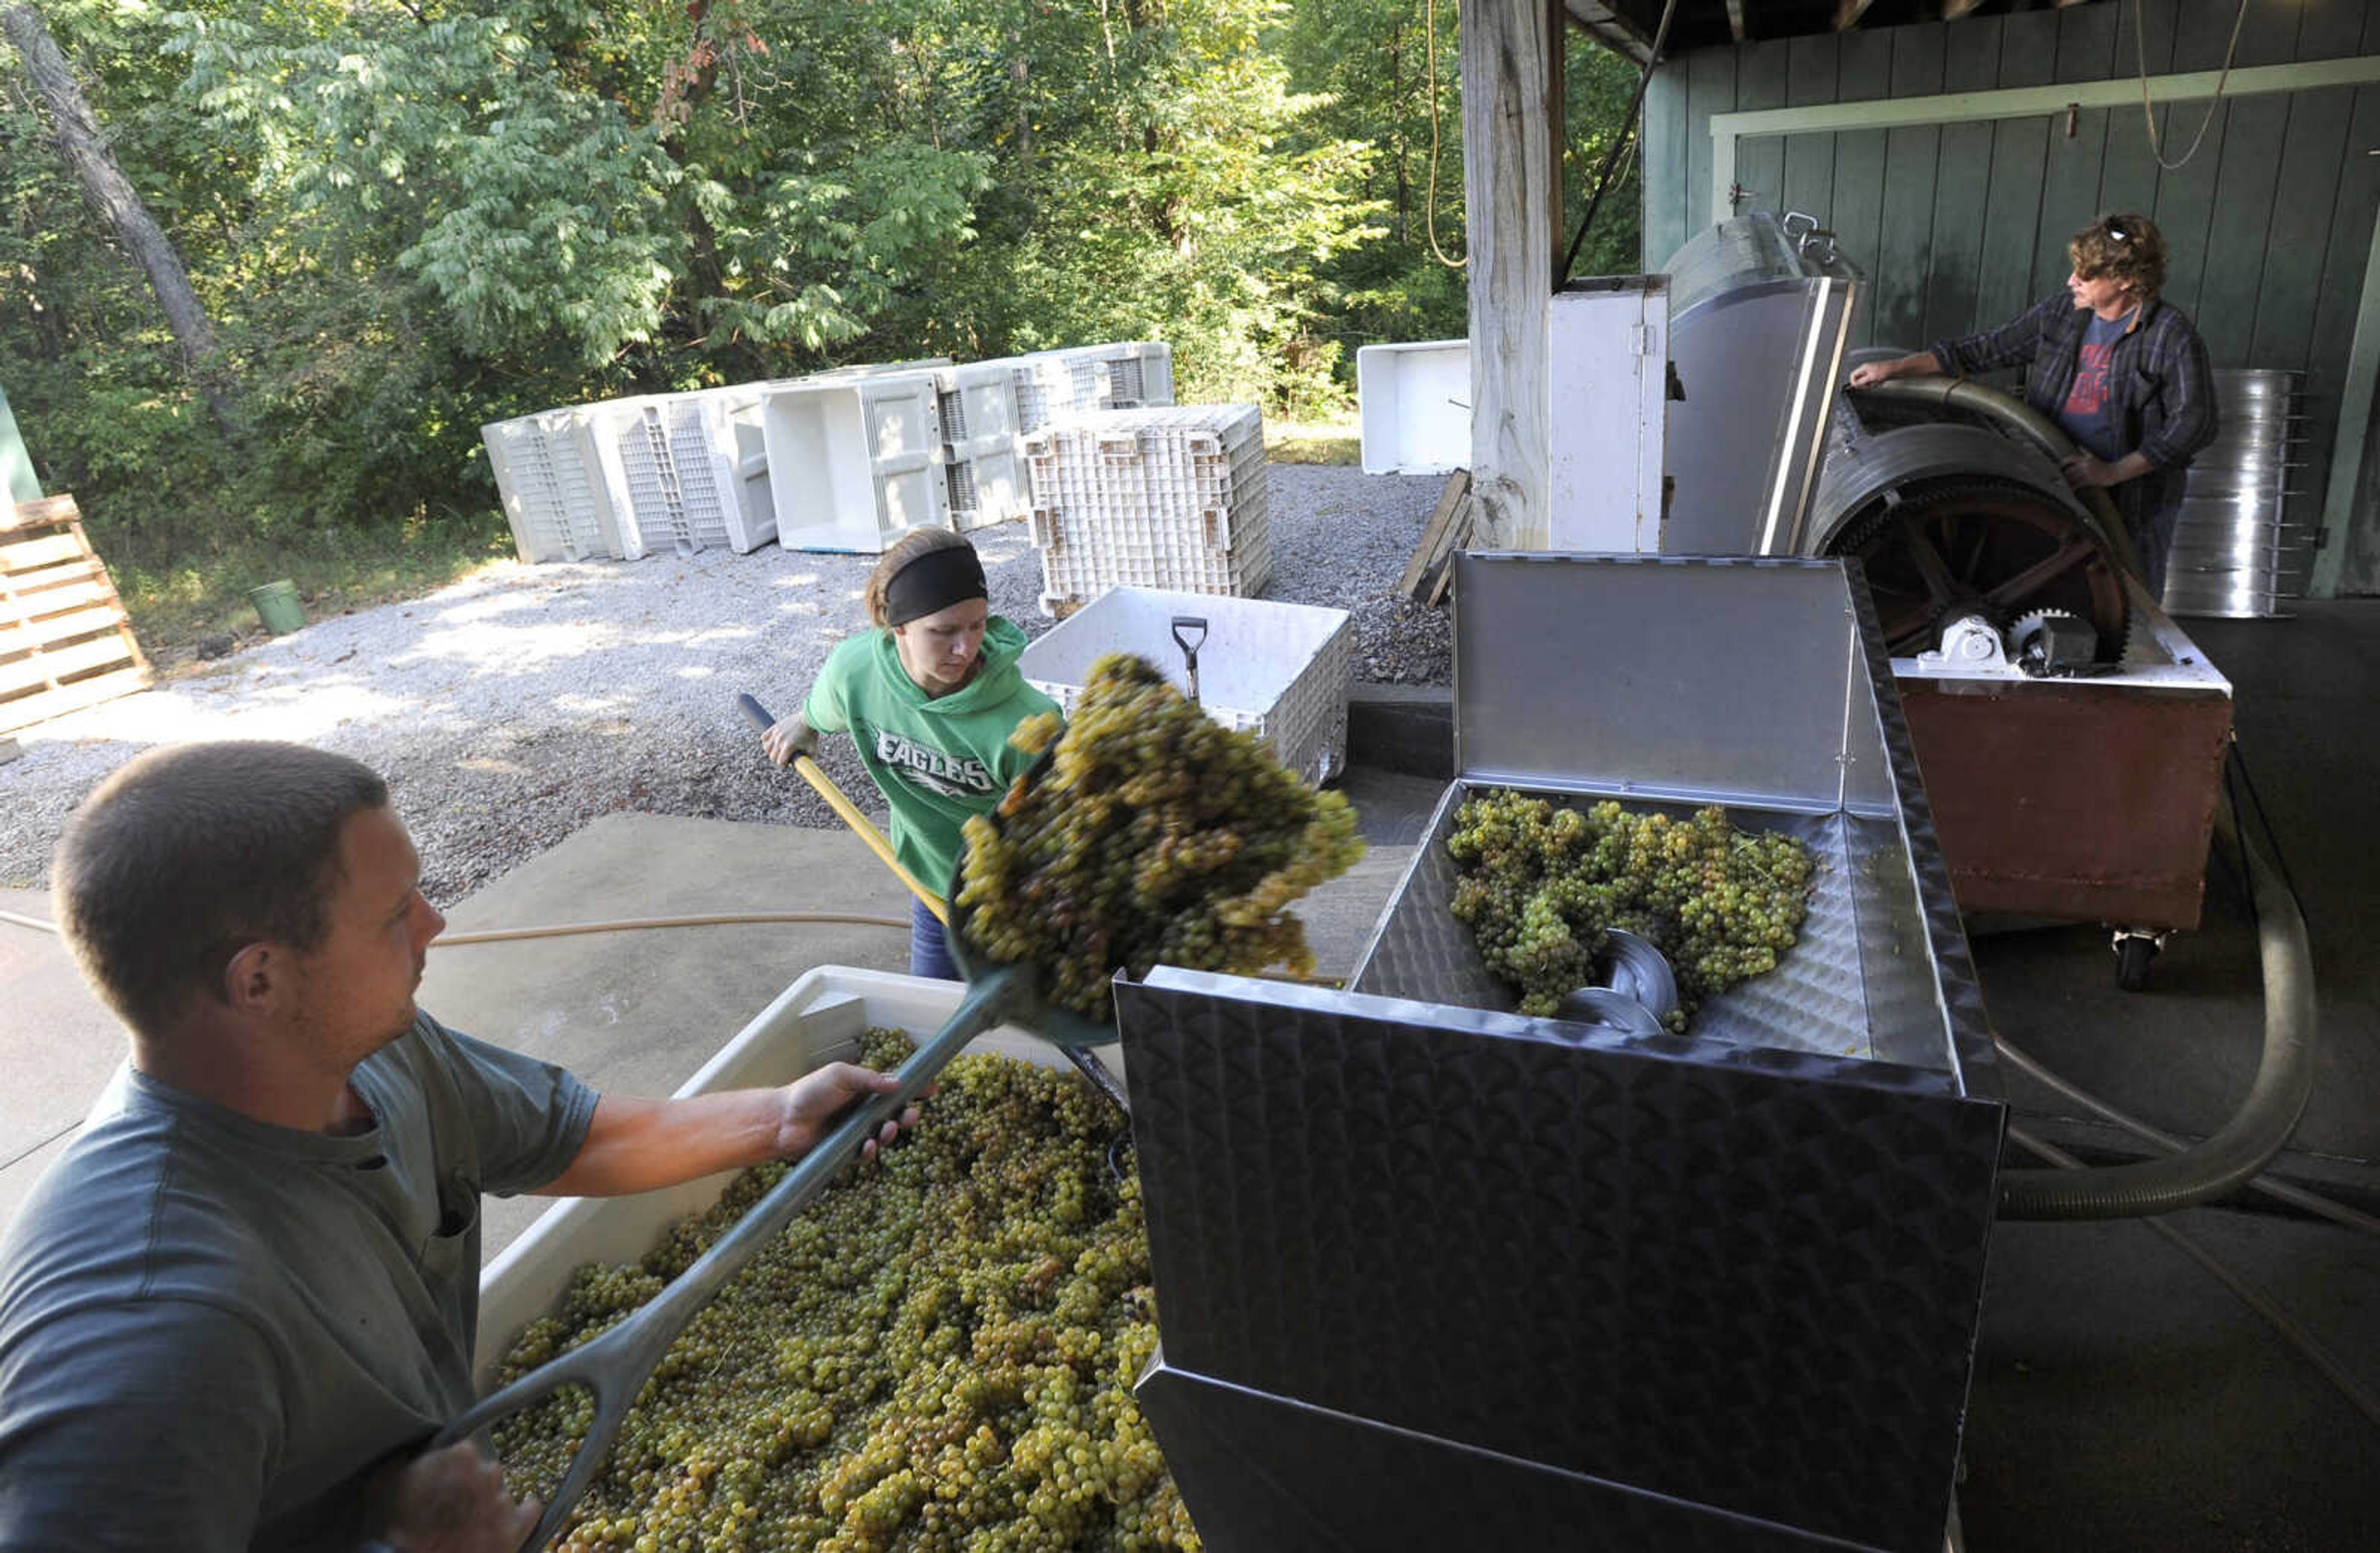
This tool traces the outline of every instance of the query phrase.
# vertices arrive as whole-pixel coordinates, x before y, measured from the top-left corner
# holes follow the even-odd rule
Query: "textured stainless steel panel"
[[[1963,1029],[1946,1001],[1946,986],[1970,996],[1973,979],[1890,672],[1855,564],[1830,560],[1458,555],[1455,733],[1459,772],[1349,980],[1354,990],[1508,1012],[1515,998],[1488,969],[1449,908],[1456,869],[1443,844],[1463,799],[1491,786],[1511,786],[1583,807],[1608,796],[1633,808],[1682,815],[1703,803],[1722,802],[1744,829],[1786,831],[1811,846],[1822,863],[1800,941],[1776,970],[1714,999],[1696,1016],[1697,1039],[1888,1062],[1947,1072],[1988,1055],[1979,1014]],[[1548,658],[1600,671],[1562,676],[1524,671]]]
[[[1206,1547],[1213,1553],[1377,1553],[1383,1549],[1524,1549],[1591,1547],[1663,1550],[1667,1553],[1772,1553],[1858,1546],[1667,1498],[1285,1399],[1181,1369],[1160,1353],[1135,1389]]]
[[[1990,1220],[2002,1107],[1948,1087],[1941,1074],[1668,1037],[1570,1043],[1542,1021],[1163,968],[1117,989],[1167,1361],[1189,1371],[1337,1413],[1863,1547],[1937,1547],[1947,1519]],[[1407,1469],[1454,1492],[1470,1462],[1443,1451]]]
[[[1832,810],[1846,802],[1888,803],[1890,779],[1873,762],[1847,762],[1846,700],[1855,648],[1851,595],[1839,562],[1803,559],[1593,556],[1536,553],[1457,553],[1454,678],[1457,771],[1474,781],[1747,802],[1758,807]]]

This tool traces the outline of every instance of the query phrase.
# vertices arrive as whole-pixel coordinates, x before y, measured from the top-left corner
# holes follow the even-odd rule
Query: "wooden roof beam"
[[[1725,0],[1725,7],[1729,21],[1731,40],[1740,44],[1749,40],[1749,24],[1748,20],[1749,0]]]
[[[1942,14],[1945,21],[1959,19],[1975,11],[1983,4],[1983,0],[1943,0]]]
[[[1651,35],[1642,30],[1643,24],[1617,9],[1609,0],[1561,0],[1561,10],[1569,26],[1588,33],[1615,53],[1622,55],[1642,67],[1653,62]],[[1660,6],[1653,6],[1657,16]]]
[[[1874,0],[1839,0],[1832,24],[1833,30],[1840,32],[1854,30]]]

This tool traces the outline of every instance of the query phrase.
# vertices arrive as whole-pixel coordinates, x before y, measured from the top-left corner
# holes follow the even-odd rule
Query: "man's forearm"
[[[584,1143],[568,1170],[539,1191],[543,1195],[617,1195],[654,1189],[778,1158],[786,1120],[786,1096],[781,1089],[751,1089],[664,1100],[605,1098],[599,1102]]]

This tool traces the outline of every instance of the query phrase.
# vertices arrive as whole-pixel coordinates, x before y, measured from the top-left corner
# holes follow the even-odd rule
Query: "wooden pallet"
[[[1401,583],[1401,590],[1423,604],[1433,608],[1442,601],[1451,580],[1451,554],[1468,543],[1472,524],[1469,472],[1459,470],[1451,475]]]
[[[112,580],[83,533],[79,510],[70,495],[13,504],[0,518],[0,732],[26,727],[145,687],[152,682],[152,667],[140,649]]]

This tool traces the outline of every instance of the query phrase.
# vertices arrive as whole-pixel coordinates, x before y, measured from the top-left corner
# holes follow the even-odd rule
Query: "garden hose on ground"
[[[2302,1356],[2368,1420],[2380,1425],[2380,1402],[2334,1359],[2322,1344],[2258,1288],[2249,1282],[2192,1236],[2162,1219],[2151,1219],[2145,1224],[2208,1272],[2268,1324],[2277,1334]],[[2065,1173],[2088,1173],[2077,1159],[2017,1126],[2008,1129],[2010,1141],[2061,1168]]]
[[[2238,823],[2228,797],[2216,816],[2217,837],[2238,846],[2246,864],[2259,937],[2265,995],[2265,1047],[2255,1081],[2237,1113],[2216,1133],[2191,1148],[2161,1159],[2082,1170],[2015,1170],[1999,1174],[1998,1217],[2025,1219],[2103,1219],[2155,1215],[2210,1200],[2253,1178],[2287,1143],[2311,1095],[2317,1020],[2313,982],[2304,923],[2297,902],[2260,846]]]
[[[909,919],[868,915],[814,911],[785,911],[696,915],[549,925],[445,934],[431,941],[431,948],[449,947],[589,933],[725,925],[810,924],[839,924],[879,927],[909,930]],[[0,921],[55,934],[58,930],[53,923],[33,916],[0,910]]]

